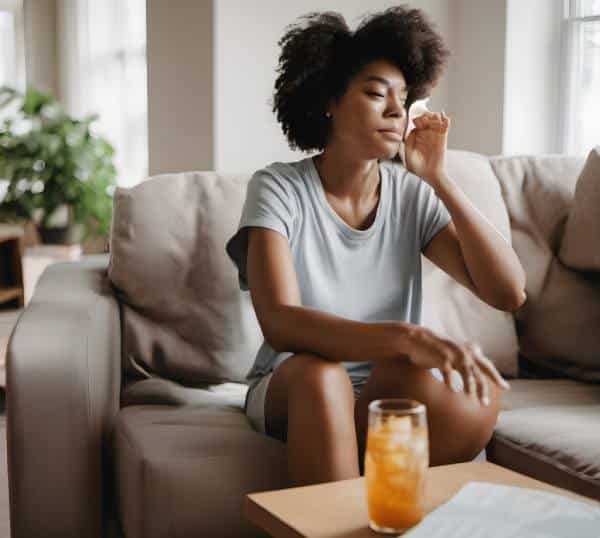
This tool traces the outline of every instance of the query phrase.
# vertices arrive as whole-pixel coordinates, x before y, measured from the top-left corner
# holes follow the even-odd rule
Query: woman
[[[399,6],[368,17],[352,33],[339,13],[313,13],[306,16],[307,25],[293,25],[279,42],[282,47],[273,107],[292,148],[323,151],[317,155],[293,162],[275,162],[256,172],[249,182],[239,227],[225,247],[238,268],[240,288],[249,291],[265,339],[247,376],[250,385],[244,408],[255,429],[287,442],[289,477],[295,486],[349,478],[362,474],[368,403],[376,398],[407,397],[427,404],[431,466],[471,460],[486,446],[495,426],[501,390],[509,386],[475,344],[452,342],[421,326],[421,252],[484,301],[499,309],[514,311],[524,302],[524,272],[511,246],[475,208],[446,173],[444,160],[450,119],[445,114],[427,113],[417,118],[405,142],[405,163],[397,159],[407,127],[407,110],[411,103],[428,95],[440,77],[449,53],[421,10]]]

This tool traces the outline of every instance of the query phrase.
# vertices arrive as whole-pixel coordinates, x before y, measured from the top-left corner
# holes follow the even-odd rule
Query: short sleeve
[[[265,227],[276,231],[282,235],[290,242],[293,236],[294,226],[296,219],[296,211],[290,181],[284,177],[264,170],[259,170],[248,180],[246,195],[237,231],[226,243],[226,252],[238,269],[238,278],[240,289],[246,291],[248,287],[246,268],[248,240],[248,227],[253,226]]]
[[[451,215],[442,201],[437,195],[433,187],[421,179],[421,189],[424,189],[423,203],[420,209],[419,229],[421,246],[421,252],[425,249],[430,241],[437,233],[451,221]]]

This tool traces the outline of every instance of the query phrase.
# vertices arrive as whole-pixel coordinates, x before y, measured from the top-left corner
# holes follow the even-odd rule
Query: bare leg
[[[304,353],[291,356],[275,369],[267,390],[265,405],[265,425],[268,434],[287,443],[289,479],[293,485],[305,485],[347,479],[359,476],[358,455],[354,417],[355,400],[349,376],[343,365],[312,354]]]
[[[429,370],[417,367],[407,360],[400,359],[376,362],[366,384],[363,388],[355,406],[355,416],[360,472],[363,473],[368,417],[368,403],[373,400],[383,398],[412,398],[426,404],[429,435],[430,453],[430,466],[470,461],[486,446],[493,433],[497,419],[502,389],[490,381],[490,406],[483,406],[475,396],[470,397],[464,392],[454,392],[444,383],[435,378]]]

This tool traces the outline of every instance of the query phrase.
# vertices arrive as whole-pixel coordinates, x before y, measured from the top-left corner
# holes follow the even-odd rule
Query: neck
[[[327,148],[323,153],[312,158],[318,172],[325,191],[340,200],[349,200],[357,203],[361,203],[369,200],[377,194],[380,182],[379,171],[379,163],[377,158],[371,159],[358,159],[349,155],[341,155]]]

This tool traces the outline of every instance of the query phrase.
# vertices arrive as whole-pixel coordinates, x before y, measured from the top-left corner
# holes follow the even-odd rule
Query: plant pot
[[[38,216],[39,218],[37,226],[41,242],[48,244],[60,244],[69,245],[81,243],[84,233],[84,229],[82,224],[73,222],[73,210],[71,206],[67,204],[61,204],[50,216],[45,222],[45,226],[42,222],[41,215]]]
[[[70,224],[72,225],[61,227],[46,227],[38,226],[38,230],[42,244],[62,244],[69,245],[81,243],[83,236],[83,225],[79,224]]]

